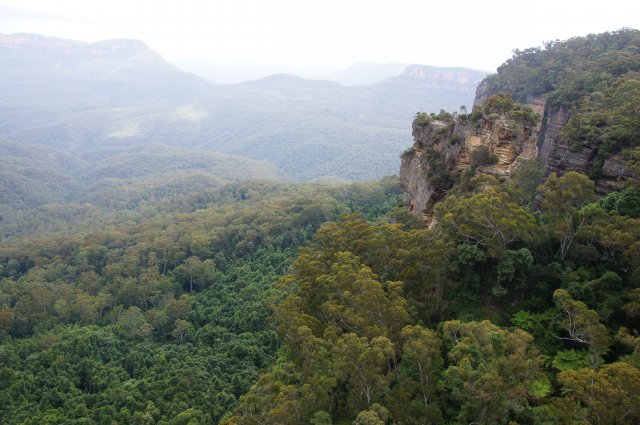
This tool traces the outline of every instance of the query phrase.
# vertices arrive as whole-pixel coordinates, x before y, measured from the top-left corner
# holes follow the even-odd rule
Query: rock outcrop
[[[521,126],[504,116],[499,116],[495,120],[481,119],[476,122],[466,121],[455,123],[433,119],[421,124],[416,120],[413,124],[413,136],[415,141],[413,147],[403,154],[400,172],[401,183],[405,191],[405,203],[410,210],[421,217],[430,226],[434,225],[434,207],[446,194],[452,183],[466,168],[472,167],[478,171],[491,174],[501,179],[509,178],[523,159],[532,159],[538,157],[538,146],[537,142],[540,126]],[[474,160],[474,151],[484,150],[485,162],[479,161],[480,154]]]
[[[500,179],[509,178],[523,160],[542,158],[546,167],[546,174],[554,173],[561,174],[574,170],[588,175],[597,152],[594,147],[584,146],[574,150],[561,137],[562,130],[570,118],[570,112],[563,108],[550,108],[543,97],[534,97],[527,100],[527,106],[541,118],[537,125],[520,125],[503,114],[488,120],[486,116],[475,122],[445,123],[437,119],[423,119],[420,125],[416,119],[413,124],[414,146],[402,155],[400,177],[405,193],[405,204],[414,213],[421,216],[430,227],[434,225],[434,207],[445,195],[455,179],[466,168],[475,167],[479,172],[491,174]],[[621,155],[614,155],[605,160],[599,178],[596,182],[597,192],[601,195],[623,188],[626,180],[634,177]],[[452,178],[447,186],[433,184],[434,173],[443,173],[442,169],[436,170],[432,161],[426,160],[429,153],[433,158],[434,154],[441,160],[439,164]],[[490,93],[483,81],[478,87],[474,108],[480,108],[494,93]],[[492,158],[491,163],[472,164],[473,151],[484,149]]]
[[[77,78],[83,78],[87,73],[110,77],[116,77],[129,72],[134,68],[140,69],[144,67],[146,71],[176,73],[180,71],[174,66],[169,64],[156,52],[152,50],[144,43],[138,40],[122,39],[105,40],[92,43],[42,36],[34,34],[14,34],[8,35],[0,34],[0,55],[3,65],[3,73],[13,73],[20,76],[25,72],[24,67],[25,62],[30,65],[26,72],[30,75],[42,75],[48,78],[67,77],[74,74]]]
[[[399,81],[405,80],[410,80],[424,87],[430,87],[458,91],[468,91],[472,94],[475,87],[485,78],[486,74],[480,71],[463,68],[441,68],[422,65],[409,65],[399,76],[389,79]]]
[[[415,142],[412,148],[402,155],[400,174],[401,183],[406,193],[405,203],[412,212],[421,216],[427,223],[431,223],[433,216],[433,209],[436,203],[446,195],[447,185],[439,186],[430,177],[437,173],[436,164],[428,160],[437,156],[440,161],[440,165],[444,165],[447,172],[455,168],[461,155],[463,145],[452,143],[453,134],[459,134],[465,131],[459,128],[451,129],[449,124],[439,121],[434,121],[425,125],[421,125],[415,122],[413,124],[413,134]]]

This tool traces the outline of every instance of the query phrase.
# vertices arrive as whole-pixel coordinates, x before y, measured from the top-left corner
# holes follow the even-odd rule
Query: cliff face
[[[542,129],[538,141],[539,147],[538,156],[545,161],[547,174],[556,173],[561,175],[569,171],[577,171],[584,174],[588,174],[592,166],[597,153],[597,148],[593,146],[584,146],[578,149],[572,149],[560,136],[562,129],[569,122],[570,114],[565,108],[555,109],[543,106],[543,115]],[[600,196],[623,188],[626,180],[636,177],[626,165],[626,162],[620,154],[615,154],[604,161],[600,177],[596,181],[596,190]]]
[[[455,169],[464,147],[460,144],[451,143],[452,134],[465,133],[464,129],[456,128],[452,131],[448,128],[448,124],[440,121],[435,121],[426,125],[420,125],[415,122],[413,124],[413,135],[415,142],[411,150],[404,153],[401,159],[400,179],[405,192],[405,203],[412,212],[421,216],[428,223],[432,223],[433,209],[436,203],[445,196],[447,187],[439,187],[428,177],[436,171],[434,164],[429,164],[428,155],[438,155],[448,171]]]
[[[405,203],[412,212],[421,216],[429,226],[435,224],[433,220],[434,207],[446,194],[452,183],[462,172],[465,168],[473,167],[480,172],[491,174],[499,178],[509,178],[515,170],[521,160],[537,158],[539,149],[537,143],[540,126],[520,126],[503,115],[493,120],[483,119],[477,122],[449,123],[434,119],[427,123],[419,124],[416,120],[413,125],[414,146],[402,156],[400,175],[401,183],[405,191]],[[535,109],[540,108],[534,104]]]
[[[452,90],[457,91],[467,91],[472,95],[474,89],[486,76],[485,72],[462,68],[440,68],[421,65],[410,65],[399,76],[391,78],[390,80],[403,81],[411,80],[412,82],[424,87],[428,87]]]
[[[561,131],[570,119],[570,112],[563,108],[550,108],[543,97],[529,97],[526,105],[541,118],[537,125],[519,125],[503,115],[491,120],[483,118],[476,122],[451,125],[449,130],[445,131],[447,124],[435,119],[421,125],[414,121],[413,126],[414,146],[402,155],[400,177],[405,193],[405,204],[414,213],[421,216],[430,227],[434,225],[433,217],[434,207],[445,195],[449,187],[435,186],[431,181],[435,171],[425,154],[436,152],[442,159],[442,164],[454,180],[466,168],[473,166],[480,172],[490,174],[500,179],[509,178],[523,160],[541,158],[546,165],[546,174],[552,173],[563,174],[571,170],[588,174],[596,155],[596,148],[586,146],[573,150],[561,137]],[[596,182],[597,192],[602,195],[623,188],[626,179],[634,177],[621,155],[613,155],[604,161],[600,178]],[[494,93],[489,93],[484,82],[479,85],[473,107],[479,109]],[[494,159],[488,164],[472,164],[473,151],[484,150]]]

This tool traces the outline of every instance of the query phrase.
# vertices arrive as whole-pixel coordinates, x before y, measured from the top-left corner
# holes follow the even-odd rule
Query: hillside
[[[96,150],[91,154],[100,157],[96,161],[70,153],[64,148],[53,148],[44,145],[0,141],[0,240],[29,231],[29,218],[40,211],[55,209],[61,212],[66,210],[78,220],[78,209],[106,208],[114,213],[126,210],[136,210],[145,204],[221,186],[226,183],[250,179],[257,180],[282,180],[287,178],[272,163],[200,149],[185,149],[163,145],[150,144],[146,146]]]
[[[396,77],[403,73],[410,64],[396,63],[390,63],[384,64],[369,62],[360,62],[352,65],[347,68],[339,70],[323,76],[323,79],[334,81],[346,86],[353,86],[366,85],[378,83],[392,77]]]

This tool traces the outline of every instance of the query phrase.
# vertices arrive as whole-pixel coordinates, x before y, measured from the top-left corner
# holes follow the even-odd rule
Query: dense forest
[[[561,423],[635,424],[640,420],[640,338],[638,332],[640,260],[640,185],[596,201],[593,181],[572,171],[561,177],[552,174],[539,187],[540,206],[534,213],[524,201],[532,197],[518,182],[520,176],[503,184],[489,175],[475,175],[465,187],[457,186],[437,208],[438,229],[432,232],[407,223],[373,224],[354,214],[322,227],[293,263],[292,271],[278,282],[271,304],[274,312],[270,320],[285,345],[276,363],[241,400],[235,415],[225,424],[292,423],[353,423],[359,424],[410,423],[554,424]]]
[[[78,205],[77,221],[64,209],[62,224],[44,210],[28,218],[29,229],[4,228],[6,239],[0,247],[0,422],[8,424],[344,424],[540,425],[563,424],[640,424],[640,206],[639,31],[625,30],[546,44],[544,49],[520,50],[483,84],[490,97],[470,113],[417,114],[417,121],[473,122],[499,116],[530,124],[539,120],[525,104],[530,96],[545,96],[554,108],[565,108],[571,116],[560,137],[574,145],[593,144],[603,160],[613,153],[623,155],[631,178],[621,183],[622,189],[600,197],[596,192],[597,165],[589,176],[577,172],[547,173],[543,160],[522,161],[510,179],[500,179],[480,171],[493,158],[476,154],[470,167],[458,174],[426,177],[446,180],[446,194],[435,208],[435,225],[428,227],[401,205],[401,190],[395,177],[357,185],[295,185],[265,182],[234,183],[180,197],[178,186],[166,200],[146,196],[142,184],[136,199],[121,199],[123,211],[105,204]],[[91,217],[105,218],[103,227],[92,225]]]
[[[271,284],[285,273],[299,245],[310,239],[321,223],[338,218],[339,214],[356,211],[373,220],[398,204],[399,185],[392,179],[373,184],[336,187],[257,183],[235,184],[187,200],[192,212],[158,212],[153,218],[100,229],[70,237],[64,233],[46,238],[24,237],[0,246],[0,422],[4,424],[113,423],[165,423],[180,424],[217,422],[257,378],[259,370],[274,362],[280,342],[272,326],[266,322]]]

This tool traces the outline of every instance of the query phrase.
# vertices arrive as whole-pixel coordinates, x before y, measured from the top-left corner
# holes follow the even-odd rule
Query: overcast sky
[[[360,0],[120,0],[97,1],[86,0],[0,0],[0,33],[30,32],[91,42],[111,38],[134,38],[142,40],[170,61],[201,61],[223,63],[243,63],[284,64],[309,67],[340,68],[359,61],[416,63],[443,66],[461,66],[492,71],[511,55],[512,49],[539,46],[544,41],[619,29],[625,27],[640,28],[640,1],[629,0],[585,1],[540,0],[530,1],[460,0],[456,1]]]

